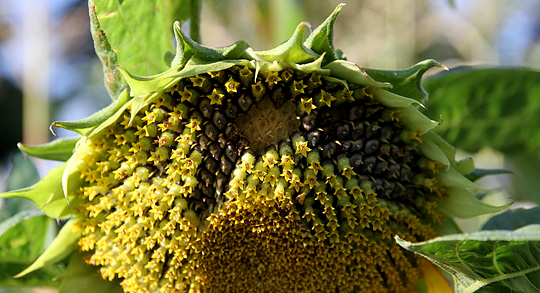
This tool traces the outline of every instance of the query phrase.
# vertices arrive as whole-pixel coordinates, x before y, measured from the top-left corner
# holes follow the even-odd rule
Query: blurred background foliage
[[[348,60],[365,67],[392,69],[406,68],[424,59],[433,58],[448,66],[455,82],[438,83],[437,70],[430,71],[425,83],[432,98],[427,104],[429,118],[443,122],[439,130],[445,138],[458,147],[458,158],[474,155],[480,168],[511,168],[516,175],[500,175],[489,178],[485,184],[498,190],[482,199],[494,204],[506,203],[511,198],[517,200],[515,206],[530,208],[540,203],[540,128],[540,88],[540,2],[536,0],[454,0],[380,0],[376,1],[350,1],[341,13],[335,26],[334,45],[345,53]],[[38,169],[16,150],[16,143],[21,141],[30,145],[43,143],[54,138],[47,129],[52,120],[73,120],[85,117],[107,105],[111,101],[104,87],[101,65],[94,52],[89,26],[87,1],[72,0],[39,1],[33,0],[1,0],[0,5],[0,119],[3,137],[0,141],[0,191],[31,184],[57,164],[31,159]],[[239,39],[246,40],[256,51],[273,48],[287,39],[299,22],[307,20],[315,26],[321,23],[340,1],[276,0],[202,0],[201,31],[202,43],[209,46],[226,46]],[[0,221],[29,206],[23,202],[1,201]],[[459,223],[467,230],[477,230],[488,218],[482,218]],[[480,67],[484,70],[473,79],[467,77],[468,66]],[[496,67],[528,67],[530,72],[514,72],[510,69],[492,69]],[[492,83],[500,75],[512,77],[507,83]],[[59,129],[56,134],[61,137],[76,135]],[[188,22],[183,24],[183,30],[190,31]],[[12,168],[13,161],[23,162]]]

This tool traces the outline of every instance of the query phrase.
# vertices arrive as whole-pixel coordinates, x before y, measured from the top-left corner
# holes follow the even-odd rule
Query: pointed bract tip
[[[56,126],[56,122],[53,122],[49,127],[50,132],[56,137],[57,137],[56,133],[54,132],[54,128],[52,128]]]
[[[310,33],[312,31],[312,27],[311,23],[307,22],[308,21],[304,21],[302,22],[297,26],[297,30],[303,31],[306,28],[308,28]]]

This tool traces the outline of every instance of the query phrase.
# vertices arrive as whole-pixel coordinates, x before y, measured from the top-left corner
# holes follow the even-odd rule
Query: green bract
[[[413,242],[428,240],[443,233],[452,216],[470,217],[502,210],[482,203],[473,196],[484,191],[465,176],[475,170],[470,160],[456,162],[453,148],[432,131],[439,123],[426,118],[419,110],[427,95],[420,84],[423,73],[440,63],[429,59],[403,71],[367,70],[337,57],[332,40],[333,25],[341,6],[304,41],[302,36],[309,25],[302,22],[288,41],[272,50],[255,52],[245,41],[221,48],[204,47],[185,36],[176,22],[174,26],[177,48],[169,70],[154,76],[135,76],[120,68],[128,86],[113,104],[88,118],[73,122],[56,122],[51,125],[76,131],[82,135],[78,140],[61,141],[56,144],[22,149],[32,155],[53,159],[69,159],[31,188],[2,194],[32,199],[50,218],[72,218],[41,258],[21,275],[53,262],[75,250],[84,251],[86,263],[95,266],[106,281],[118,280],[125,292],[186,291],[263,291],[294,290],[315,292],[410,291],[422,275],[420,259],[400,248],[394,241],[394,236]]]

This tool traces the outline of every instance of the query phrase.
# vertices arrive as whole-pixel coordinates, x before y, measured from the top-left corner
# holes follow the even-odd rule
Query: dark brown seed
[[[364,110],[364,108],[362,107],[355,106],[351,108],[349,114],[349,120],[356,120],[362,118],[362,114]]]
[[[379,148],[379,140],[377,139],[372,139],[367,141],[364,150],[364,152],[369,155],[375,153]]]
[[[212,116],[213,108],[210,103],[210,100],[206,98],[201,98],[199,102],[199,103],[198,107],[203,117],[208,118],[209,118]]]
[[[222,134],[221,133],[218,139],[218,143],[220,148],[223,149],[225,148],[228,142],[228,141],[224,135]]]
[[[384,161],[381,161],[377,163],[373,171],[374,174],[379,175],[380,175],[388,169],[388,162]]]
[[[369,118],[376,113],[382,108],[378,107],[368,107],[365,112],[365,117],[368,118]]]
[[[225,115],[219,111],[216,111],[213,116],[213,118],[212,120],[216,127],[221,130],[225,129],[227,126],[227,119]]]
[[[236,144],[236,148],[239,155],[244,149],[248,148],[250,143],[249,140],[243,137],[239,139]]]
[[[385,181],[383,185],[384,190],[384,195],[387,195],[385,196],[390,197],[396,185],[395,182],[389,181]]]
[[[213,123],[208,123],[204,126],[205,128],[204,134],[213,141],[216,141],[218,137],[219,133],[217,129],[214,125]]]
[[[365,138],[369,138],[376,134],[376,133],[379,128],[378,123],[376,122],[372,122],[371,124],[366,127],[365,128]]]
[[[210,143],[212,144],[208,145],[208,150],[216,160],[218,160],[220,159],[222,154],[222,150],[217,143]]]
[[[372,156],[370,157],[365,158],[363,167],[362,168],[362,172],[371,172],[376,163],[377,159],[376,157]]]
[[[238,113],[238,108],[232,103],[227,103],[227,105],[225,111],[226,116],[232,119],[234,119],[237,117]]]
[[[231,161],[236,162],[238,157],[238,152],[236,148],[230,143],[226,146],[225,150],[225,154]]]
[[[246,95],[247,94],[242,94],[238,100],[238,102],[239,106],[242,111],[247,112],[251,107],[253,103],[253,101],[250,96]]]
[[[349,141],[342,141],[338,146],[338,152],[347,152],[351,149],[352,145],[353,144]]]
[[[304,115],[302,118],[302,126],[303,126],[305,130],[309,131],[315,127],[316,123],[316,115],[312,114],[308,115]]]
[[[286,95],[282,92],[283,90],[280,86],[273,91],[271,98],[277,108],[280,108],[283,104],[286,98]]]
[[[215,195],[215,191],[214,187],[210,185],[208,186],[203,185],[201,188],[203,194],[210,198],[213,198]],[[204,202],[204,197],[203,200]]]
[[[336,152],[337,148],[337,147],[336,143],[332,142],[331,142],[327,144],[323,147],[322,157],[330,157]]]
[[[273,150],[277,150],[276,145],[269,145],[271,146],[266,147],[265,152],[266,153]]]
[[[257,154],[253,149],[249,148],[247,148],[247,149],[243,151],[242,155],[246,154],[250,154],[251,155],[254,157],[258,156],[257,155]]]
[[[360,154],[355,154],[351,156],[350,161],[350,165],[354,168],[356,168],[363,164],[362,158],[364,157]]]
[[[225,157],[222,157],[221,162],[221,171],[227,175],[230,175],[231,172],[235,165],[235,164]]]
[[[354,121],[356,122],[353,122],[352,127],[351,137],[354,141],[355,140],[361,137],[364,131],[364,126],[363,122],[358,121]]]
[[[411,177],[412,173],[410,169],[402,167],[400,170],[399,180],[402,182],[409,181],[411,180]]]
[[[224,191],[228,181],[228,179],[227,175],[221,172],[216,176],[216,191],[220,196]]]
[[[290,140],[293,141],[297,138],[303,135],[302,134],[302,133],[298,131],[294,131],[290,136]]]
[[[284,146],[289,146],[290,148],[290,144],[288,140],[284,139],[279,142],[279,147],[280,149],[286,147]]]
[[[349,124],[344,124],[337,127],[337,132],[336,134],[339,140],[343,140],[347,138],[350,132],[350,128]]]
[[[201,185],[206,186],[210,186],[212,185],[214,181],[214,177],[212,174],[212,173],[205,169],[202,169],[199,174],[200,174],[200,178],[203,184]]]
[[[392,128],[388,126],[385,126],[381,128],[381,132],[380,135],[381,139],[385,139],[387,140],[391,138],[392,130]]]
[[[387,178],[399,178],[397,177],[401,174],[400,173],[401,166],[397,164],[390,164],[388,168]]]
[[[203,151],[207,149],[210,143],[210,139],[205,135],[201,135],[199,138],[199,144],[201,148]]]
[[[391,146],[387,144],[383,144],[382,146],[381,144],[380,150],[380,154],[383,155],[389,156],[390,154]]]
[[[352,142],[351,148],[351,152],[355,153],[361,151],[362,149],[363,144],[363,140],[361,139],[357,139]]]
[[[214,158],[207,156],[204,163],[206,169],[208,169],[211,173],[215,173],[218,170],[219,166],[218,162]]]
[[[307,134],[307,140],[310,145],[311,146],[313,147],[318,145],[320,141],[321,137],[321,135],[319,131],[317,130],[313,130],[315,131],[312,131]]]
[[[202,194],[200,190],[201,189],[195,188],[190,194],[189,192],[189,197],[191,198],[200,199],[202,198]]]
[[[326,109],[321,111],[319,115],[319,122],[320,127],[323,127],[328,125],[331,124],[332,120],[332,113],[330,112],[330,108],[328,108]]]
[[[406,188],[401,185],[396,185],[389,197],[393,199],[402,198],[400,197],[405,197],[405,196],[407,192]]]
[[[241,137],[241,132],[237,125],[232,123],[228,125],[225,131],[225,134],[227,138],[231,140],[235,140]]]

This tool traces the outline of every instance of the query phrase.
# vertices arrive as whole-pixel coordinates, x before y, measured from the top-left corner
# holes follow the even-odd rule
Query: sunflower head
[[[175,23],[177,51],[169,70],[156,76],[138,77],[121,70],[129,85],[116,102],[84,126],[59,122],[54,125],[78,130],[83,134],[62,172],[63,193],[71,200],[68,211],[81,235],[76,244],[78,249],[88,253],[85,261],[98,269],[104,280],[119,280],[125,292],[220,291],[274,292],[278,291],[401,292],[410,291],[421,276],[418,257],[401,249],[394,241],[395,236],[414,242],[432,238],[454,210],[445,206],[457,195],[469,195],[479,189],[462,175],[471,171],[472,164],[456,164],[452,148],[431,131],[438,123],[426,118],[417,109],[426,94],[419,85],[423,72],[439,63],[429,60],[403,71],[363,70],[354,64],[338,58],[331,39],[334,22],[342,5],[304,41],[302,35],[309,25],[301,23],[289,41],[270,51],[254,51],[243,41],[221,49],[201,46],[185,36]]]

